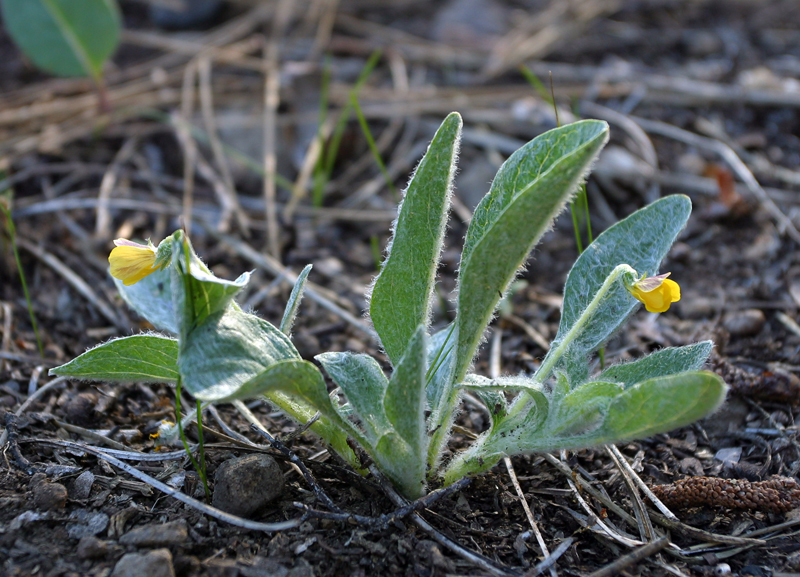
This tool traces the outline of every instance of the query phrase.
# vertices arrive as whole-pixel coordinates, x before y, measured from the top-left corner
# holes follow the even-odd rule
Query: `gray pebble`
[[[748,309],[729,314],[725,319],[723,324],[725,329],[733,336],[751,336],[760,332],[764,326],[766,321],[764,313],[758,309]]]
[[[188,528],[185,520],[182,519],[163,524],[154,524],[137,527],[122,536],[119,540],[124,545],[142,546],[175,545],[183,543],[188,540]]]
[[[71,538],[78,539],[88,536],[93,536],[101,533],[106,530],[109,524],[109,517],[105,513],[83,509],[78,509],[70,513],[69,517],[70,521],[66,526],[68,534]]]
[[[92,486],[95,480],[95,476],[91,471],[86,470],[75,479],[72,485],[70,493],[73,500],[85,500],[89,498]]]
[[[157,549],[144,554],[131,553],[123,556],[117,563],[110,577],[175,577],[172,561],[172,555],[168,549]]]
[[[213,506],[230,513],[247,518],[260,508],[281,495],[284,488],[284,480],[280,468],[272,457],[262,454],[255,454],[228,460],[221,464],[215,474],[215,485],[213,497]]]

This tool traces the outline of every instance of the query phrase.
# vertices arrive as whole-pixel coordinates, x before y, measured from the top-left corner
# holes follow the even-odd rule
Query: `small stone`
[[[764,313],[758,309],[749,309],[733,313],[727,316],[723,323],[724,328],[729,332],[731,336],[739,336],[739,337],[755,335],[761,331],[765,324],[766,320]]]
[[[157,549],[144,554],[130,553],[123,556],[117,563],[110,577],[175,577],[175,574],[172,562],[172,555],[168,549]]]
[[[91,471],[86,470],[77,477],[72,484],[71,491],[71,499],[81,501],[88,499],[91,491],[92,486],[95,480],[95,476]]]
[[[239,516],[248,517],[263,506],[277,498],[282,494],[284,487],[284,479],[280,468],[272,457],[262,454],[254,454],[243,457],[230,459],[221,464],[215,474],[215,486],[212,503],[214,507]]]
[[[44,510],[60,509],[65,507],[68,496],[67,490],[65,486],[59,483],[54,483],[42,482],[34,486],[33,491],[33,501],[36,508]]]
[[[70,521],[66,526],[69,537],[75,539],[79,539],[84,537],[97,535],[106,530],[109,524],[109,517],[104,513],[97,511],[91,511],[87,509],[78,509],[70,513],[69,517]]]
[[[344,263],[340,259],[330,256],[318,260],[314,262],[314,271],[332,279],[340,277],[345,269]]]
[[[109,547],[107,542],[92,536],[85,536],[80,539],[77,546],[76,552],[79,558],[84,559],[96,559],[105,557],[109,551]]]
[[[185,520],[182,519],[170,522],[163,524],[154,524],[136,527],[120,537],[119,542],[125,545],[144,546],[175,545],[183,543],[188,540],[188,528]]]

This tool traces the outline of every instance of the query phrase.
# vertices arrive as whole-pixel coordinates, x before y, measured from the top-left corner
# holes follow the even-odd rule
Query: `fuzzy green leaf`
[[[631,362],[614,365],[603,371],[596,379],[604,381],[611,381],[622,384],[626,388],[643,381],[653,378],[689,371],[695,371],[702,368],[709,356],[713,347],[712,341],[704,341],[685,346],[661,349],[649,355]]]
[[[270,323],[231,307],[224,311],[216,312],[206,318],[202,324],[191,329],[181,339],[179,362],[182,381],[187,390],[197,398],[206,401],[215,401],[228,398],[245,398],[251,395],[242,389],[243,385],[263,372],[276,362],[300,358],[295,348],[286,336]]]
[[[603,442],[616,442],[647,437],[655,434],[669,431],[692,423],[716,410],[723,402],[728,388],[720,376],[708,371],[695,371],[651,379],[628,388],[611,402],[602,430]]]
[[[557,335],[543,364],[547,363],[547,358],[559,350],[558,346],[572,328],[614,268],[621,264],[628,264],[640,274],[655,275],[662,260],[685,225],[691,211],[691,202],[686,196],[674,195],[659,200],[641,209],[609,228],[595,239],[580,256],[569,273],[565,287],[561,320]],[[587,356],[605,342],[624,322],[638,304],[621,282],[617,282],[607,294],[593,316],[584,323],[584,328],[570,343],[566,351],[553,368],[566,370],[571,387],[575,387],[586,381],[588,375]],[[548,375],[541,375],[542,380]]]
[[[440,406],[443,396],[450,389],[453,379],[453,373],[455,369],[457,336],[455,332],[455,325],[451,324],[431,336],[429,340],[428,363],[428,383],[426,388],[429,407],[432,409],[431,422],[439,423],[438,415],[435,414]]]
[[[609,382],[597,381],[585,384],[569,393],[557,402],[548,419],[547,434],[554,436],[575,436],[589,432],[601,425],[607,408],[613,399],[621,393],[623,389],[619,384]]]
[[[179,331],[178,321],[175,312],[172,291],[172,274],[169,269],[155,271],[133,285],[125,286],[121,280],[114,279],[115,284],[121,296],[128,306],[134,310],[159,330],[165,331],[177,335]]]
[[[190,257],[192,261],[189,274],[185,273],[184,261],[182,251],[179,244],[175,253],[175,259],[180,259],[180,265],[174,263],[172,267],[172,284],[175,306],[181,316],[181,335],[184,336],[195,327],[202,324],[209,316],[222,312],[231,307],[234,298],[249,282],[250,273],[243,273],[234,282],[218,278],[212,274],[200,263],[195,261],[194,254]]]
[[[547,132],[534,139],[512,155],[501,167],[488,193],[476,208],[466,236],[459,274],[458,311],[458,335],[456,381],[466,374],[479,343],[497,305],[532,249],[574,193],[579,183],[608,138],[608,126],[604,121],[586,120]]]
[[[389,382],[375,359],[368,355],[337,352],[327,352],[314,357],[323,367],[342,390],[364,428],[367,439],[374,445],[384,435],[393,429],[384,410],[384,396]]]
[[[120,12],[114,0],[2,0],[2,15],[5,26],[15,42],[36,66],[50,73],[61,76],[89,76],[100,78],[104,64],[117,48],[120,35]]]
[[[286,305],[283,317],[280,326],[280,331],[287,335],[290,335],[304,291],[308,276],[312,268],[312,265],[307,265],[298,276]]]
[[[387,386],[383,404],[388,419],[399,436],[407,442],[413,451],[419,451],[416,455],[424,455],[427,448],[427,436],[425,432],[425,399],[427,342],[428,340],[424,325],[419,325],[403,356],[397,365]],[[424,461],[420,459],[420,464],[423,465]]]
[[[450,203],[450,198],[461,132],[462,122],[460,115],[452,113],[443,122],[411,179],[399,211],[387,257],[373,287],[370,302],[370,315],[388,356],[393,364],[398,364],[419,324],[428,327],[435,280]]]
[[[155,335],[135,335],[110,341],[91,349],[69,362],[51,370],[50,374],[94,381],[127,382],[172,383],[176,381],[178,376],[177,360],[178,354],[178,342],[172,339]]]
[[[282,391],[294,397],[304,400],[328,418],[338,418],[338,414],[333,407],[320,371],[310,362],[300,359],[288,359],[276,362],[241,385],[233,395],[220,399],[220,401],[227,401],[242,398],[254,398],[273,391]],[[200,396],[200,400],[212,400]]]

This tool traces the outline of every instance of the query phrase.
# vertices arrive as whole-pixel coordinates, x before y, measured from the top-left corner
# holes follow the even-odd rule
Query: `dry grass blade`
[[[106,240],[110,238],[111,234],[111,217],[109,212],[108,201],[116,185],[122,166],[130,159],[139,143],[139,139],[136,135],[126,140],[115,156],[114,159],[105,172],[102,179],[98,196],[97,212],[95,230],[95,238]]]
[[[293,14],[293,4],[291,0],[280,0],[277,7],[277,12],[273,20],[270,38],[265,48],[265,71],[263,128],[264,134],[264,188],[263,192],[266,209],[265,214],[267,225],[267,252],[274,258],[280,258],[277,211],[275,204],[275,178],[277,170],[276,150],[277,138],[276,116],[280,100],[279,90],[280,86],[280,77],[279,42]]]
[[[123,331],[128,329],[112,308],[90,287],[88,283],[53,254],[22,238],[17,238],[18,245],[35,256],[50,267],[80,294],[112,324]]]
[[[748,168],[730,147],[723,142],[700,136],[663,122],[634,117],[635,122],[648,132],[657,134],[695,146],[702,149],[713,151],[726,161],[732,169],[745,184],[752,195],[774,219],[780,230],[789,235],[795,242],[800,243],[800,233],[792,222],[769,197]]]
[[[656,536],[652,523],[642,500],[637,490],[634,479],[638,479],[639,484],[644,484],[630,466],[624,456],[615,445],[609,445],[604,448],[619,470],[631,496],[639,528],[640,536],[643,540],[652,541]]]
[[[553,0],[547,8],[522,20],[515,29],[499,42],[492,52],[482,72],[483,76],[488,79],[515,68],[528,59],[544,57],[556,45],[575,37],[595,19],[616,11],[622,4],[621,0]]]
[[[198,66],[200,86],[200,99],[203,118],[214,160],[221,177],[222,185],[221,190],[228,206],[235,216],[241,230],[245,236],[249,236],[249,220],[239,204],[233,178],[218,135],[218,130],[214,112],[212,88],[211,60],[203,56],[198,62]],[[228,232],[228,218],[223,218],[219,225],[221,232]]]
[[[669,539],[665,536],[643,546],[607,565],[601,569],[590,574],[586,577],[610,577],[619,574],[629,567],[636,565],[647,558],[657,553],[669,545]]]
[[[573,471],[564,463],[552,455],[546,453],[542,456],[567,479],[573,480],[580,485],[580,490],[590,495],[599,502],[607,509],[622,518],[632,527],[636,527],[637,523],[636,519],[616,503],[604,495],[579,473]],[[721,543],[735,545],[765,545],[764,541],[747,538],[716,534],[686,525],[675,518],[667,518],[660,515],[654,514],[652,518],[658,524],[688,537],[712,543]]]

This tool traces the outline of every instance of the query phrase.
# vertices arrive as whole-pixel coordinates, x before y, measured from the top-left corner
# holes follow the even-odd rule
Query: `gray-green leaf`
[[[375,446],[380,437],[392,430],[384,409],[384,397],[389,382],[375,359],[368,355],[339,352],[327,352],[314,357],[323,367],[344,393],[364,428],[367,439]]]
[[[61,76],[90,76],[97,78],[101,77],[103,64],[115,51],[119,42],[120,30],[120,16],[117,4],[112,0],[2,0],[2,17],[7,30],[17,44],[36,66],[50,73]]]
[[[596,379],[604,381],[611,381],[622,384],[626,388],[649,379],[689,371],[695,371],[701,369],[705,363],[713,347],[712,341],[705,341],[685,346],[661,349],[645,357],[631,362],[614,365],[603,371]]]
[[[189,274],[185,274],[183,264],[174,263],[172,267],[172,285],[174,304],[175,308],[181,316],[181,334],[182,338],[196,326],[200,325],[210,316],[230,308],[234,298],[248,283],[250,274],[245,272],[234,281],[228,281],[217,277],[195,263],[192,253],[192,264]],[[180,259],[184,262],[182,251],[178,255],[176,250],[175,260]]]
[[[165,331],[177,335],[179,331],[178,321],[175,312],[172,291],[172,272],[168,269],[155,271],[133,285],[126,286],[118,279],[114,279],[115,284],[121,296],[128,306],[134,310],[159,330]]]
[[[419,451],[417,455],[425,455],[427,448],[427,436],[425,430],[425,419],[424,415],[426,400],[425,392],[426,378],[427,335],[423,325],[419,325],[410,342],[405,353],[396,367],[388,384],[384,401],[384,407],[388,419],[399,436],[407,442],[413,451]],[[418,459],[420,464],[424,469],[424,459]]]
[[[716,410],[723,402],[728,388],[720,376],[708,371],[695,371],[651,379],[628,388],[611,402],[602,430],[603,438],[601,442],[616,442],[641,438],[668,431],[690,424]]]
[[[275,362],[301,358],[287,336],[266,321],[231,307],[226,310],[217,312],[206,318],[203,323],[187,332],[182,338],[179,360],[182,381],[187,390],[197,398],[206,401],[214,401],[231,398],[247,398],[252,395],[242,388],[244,384],[263,372]]]
[[[298,276],[286,305],[283,317],[280,326],[280,331],[287,335],[290,335],[304,291],[308,276],[313,266],[308,264],[301,272]]]
[[[586,120],[553,130],[539,136],[516,152],[504,163],[493,182],[490,191],[477,207],[467,233],[459,271],[457,368],[455,372],[456,381],[460,380],[466,373],[494,309],[533,247],[574,193],[578,184],[608,138],[608,126],[604,121]]]
[[[135,335],[110,341],[91,349],[64,365],[51,369],[51,374],[95,381],[169,383],[176,382],[178,375],[177,361],[178,353],[178,342],[172,339],[155,335]]]
[[[399,211],[387,257],[373,287],[370,302],[370,315],[391,363],[396,364],[404,353],[418,325],[428,327],[436,273],[445,231],[462,125],[461,116],[452,112],[440,126],[409,184]]]

